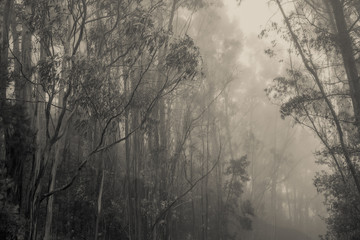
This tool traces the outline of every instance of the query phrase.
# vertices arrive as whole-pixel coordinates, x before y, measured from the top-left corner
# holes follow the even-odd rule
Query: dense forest
[[[19,240],[84,239],[107,240],[118,239],[141,240],[171,239],[178,240],[195,239],[304,240],[308,239],[347,240],[360,239],[360,163],[359,159],[360,117],[360,4],[358,0],[193,0],[0,0],[0,239]],[[266,4],[272,14],[258,34],[245,35],[235,18],[239,10],[251,1]],[[261,10],[250,13],[257,18],[263,18]]]

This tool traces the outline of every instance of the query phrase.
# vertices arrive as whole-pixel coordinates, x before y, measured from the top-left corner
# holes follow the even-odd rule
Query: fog
[[[359,162],[360,116],[360,43],[360,4],[354,0],[299,0],[288,2],[277,0],[144,0],[21,1],[7,0],[1,2],[0,123],[0,238],[23,240],[79,239],[180,240],[192,239],[211,240],[239,239],[250,240],[336,240],[359,239],[360,166]]]
[[[296,125],[293,120],[280,118],[280,107],[270,101],[264,90],[272,79],[284,74],[286,62],[280,61],[283,51],[287,46],[279,47],[279,56],[275,59],[265,55],[265,50],[271,45],[270,40],[258,38],[261,30],[266,28],[270,21],[279,18],[275,10],[264,1],[245,1],[240,5],[233,1],[224,1],[224,5],[205,9],[193,17],[193,27],[189,29],[189,34],[193,37],[200,48],[202,55],[209,59],[217,57],[217,53],[221,53],[219,59],[215,60],[219,64],[216,76],[221,75],[214,81],[224,81],[230,71],[233,81],[229,85],[226,93],[235,110],[232,112],[231,137],[236,145],[235,155],[247,155],[250,164],[247,169],[250,179],[247,183],[243,198],[250,199],[255,211],[253,231],[246,234],[246,239],[267,239],[272,236],[276,239],[304,239],[305,235],[311,239],[317,239],[319,235],[325,233],[325,224],[321,217],[326,217],[326,211],[322,204],[323,198],[316,190],[313,181],[316,172],[322,168],[315,163],[314,153],[320,149],[321,144],[314,134],[306,128]],[[185,11],[184,20],[189,16]]]

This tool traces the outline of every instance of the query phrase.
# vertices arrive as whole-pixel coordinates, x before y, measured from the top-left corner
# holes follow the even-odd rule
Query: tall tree
[[[357,92],[358,84],[358,71],[355,59],[357,46],[356,39],[356,27],[359,23],[355,13],[356,9],[354,5],[346,9],[344,4],[339,1],[294,1],[293,15],[286,12],[281,1],[275,1],[285,22],[285,30],[286,38],[291,41],[299,58],[291,59],[287,77],[274,79],[275,84],[269,88],[268,94],[280,102],[283,116],[293,116],[296,122],[312,129],[324,146],[324,151],[318,155],[321,163],[329,165],[332,169],[332,173],[325,173],[319,174],[315,181],[319,191],[329,193],[326,200],[328,205],[335,202],[343,207],[334,209],[330,211],[333,215],[328,218],[330,229],[328,237],[334,236],[341,237],[349,236],[356,237],[358,233],[356,225],[357,217],[353,216],[348,222],[351,226],[348,231],[339,229],[336,225],[341,225],[344,220],[341,216],[346,214],[346,208],[358,209],[358,204],[351,202],[352,198],[358,199],[360,191],[359,172],[357,161],[357,153],[353,150],[357,144],[359,138],[358,127],[358,96]],[[346,200],[341,204],[336,199],[341,191]],[[304,68],[299,70],[294,67],[299,59],[302,63]],[[331,184],[326,183],[330,178],[337,179]],[[334,224],[330,222],[335,220],[338,224]],[[312,29],[316,29],[315,33],[311,33]],[[279,93],[284,95],[274,95]],[[306,24],[310,21],[311,25]]]

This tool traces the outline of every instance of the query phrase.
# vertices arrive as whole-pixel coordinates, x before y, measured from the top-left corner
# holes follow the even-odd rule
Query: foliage
[[[284,39],[291,41],[293,48],[288,53],[297,53],[290,55],[290,67],[285,77],[277,77],[265,91],[271,100],[280,105],[282,118],[291,117],[298,123],[312,130],[323,144],[323,150],[317,153],[318,163],[328,166],[328,171],[321,171],[315,178],[314,182],[319,192],[324,194],[327,208],[329,215],[326,219],[328,226],[328,232],[324,239],[359,239],[358,213],[356,212],[359,207],[359,187],[358,181],[359,175],[358,155],[357,150],[359,137],[356,122],[358,109],[356,87],[349,72],[350,67],[349,62],[346,58],[356,53],[358,49],[356,40],[359,36],[354,28],[358,23],[353,14],[359,11],[354,6],[347,8],[339,1],[314,1],[314,6],[307,1],[295,1],[294,9],[289,12],[285,12],[280,1],[276,1],[285,21],[285,28]],[[339,27],[342,20],[349,27],[348,31],[349,37]],[[352,52],[344,53],[346,37],[351,38],[352,43],[346,44]],[[324,11],[324,17],[317,11],[318,7]],[[353,66],[351,71],[359,71],[358,66]],[[344,16],[341,20],[338,12],[343,12]]]
[[[1,200],[0,219],[1,223],[0,228],[0,235],[1,239],[7,240],[11,240],[15,239],[20,240],[26,239],[25,238],[24,234],[26,230],[26,221],[24,217],[25,216],[20,215],[19,212],[19,207],[18,205],[14,205],[10,203],[4,203],[2,198]],[[3,195],[3,189],[2,187],[0,194]]]
[[[228,118],[219,117],[223,111],[218,98],[224,87],[216,84],[218,78],[206,77],[202,55],[197,42],[187,34],[175,32],[171,25],[180,7],[196,10],[221,5],[217,2],[199,1],[116,1],[112,0],[90,1],[18,1],[11,8],[12,14],[10,36],[20,35],[22,41],[15,41],[7,46],[11,60],[8,67],[11,77],[7,89],[14,92],[15,100],[22,104],[6,105],[4,123],[0,128],[6,130],[7,169],[0,169],[5,176],[1,191],[1,232],[11,239],[92,239],[151,239],[181,239],[202,237],[210,239],[221,238],[228,235],[228,227],[232,221],[246,229],[251,229],[251,216],[255,215],[249,201],[241,200],[248,177],[246,173],[247,162],[246,156],[230,161],[230,147],[222,152],[221,142],[226,139],[224,126]],[[234,37],[225,41],[223,57],[228,55],[235,59],[241,44]],[[221,223],[226,217],[228,221],[226,226]],[[222,178],[232,179],[223,182]]]

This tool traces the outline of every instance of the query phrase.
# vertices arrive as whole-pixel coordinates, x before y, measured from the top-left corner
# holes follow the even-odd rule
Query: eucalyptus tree
[[[319,162],[329,166],[331,172],[322,172],[315,178],[315,184],[320,192],[325,193],[327,205],[332,207],[329,211],[330,215],[327,221],[329,228],[328,238],[342,238],[359,236],[357,221],[359,214],[356,210],[359,206],[355,199],[359,199],[360,189],[357,146],[359,142],[358,111],[358,66],[356,62],[358,45],[358,36],[359,18],[356,1],[295,1],[290,14],[281,1],[274,1],[278,7],[283,18],[285,27],[281,28],[273,24],[278,32],[282,32],[285,39],[291,42],[294,54],[290,55],[290,67],[287,72],[287,76],[275,79],[273,85],[267,89],[269,96],[280,103],[282,116],[292,116],[295,121],[311,129],[323,144],[324,149],[318,153]],[[355,214],[349,214],[349,209],[353,209]],[[345,229],[344,224],[349,225]]]
[[[2,124],[2,157],[11,171],[2,173],[1,180],[16,179],[17,195],[12,199],[6,198],[14,209],[6,208],[6,219],[12,219],[8,232],[19,239],[88,238],[163,239],[180,237],[222,238],[228,235],[230,223],[221,227],[222,218],[249,226],[249,221],[239,199],[242,193],[239,189],[246,179],[246,158],[223,143],[228,142],[232,145],[229,116],[222,118],[222,95],[229,82],[225,81],[216,82],[223,77],[216,74],[207,77],[204,73],[204,61],[196,41],[185,33],[192,27],[187,20],[183,26],[178,25],[178,14],[183,7],[194,12],[215,6],[204,1],[118,1],[112,0],[90,1],[66,1],[60,0],[12,1],[2,2],[3,16],[2,55],[1,106],[11,106],[7,125]],[[239,42],[232,39],[225,41],[226,48],[222,60],[216,58],[214,48],[208,56],[214,66],[228,57],[235,58],[232,50],[239,51]],[[11,92],[11,83],[15,87],[12,99],[7,99],[6,91]],[[189,226],[189,217],[181,213],[189,213],[194,224]],[[216,195],[211,190],[211,186],[216,186]],[[6,115],[1,111],[2,121]],[[223,68],[221,75],[229,69]],[[251,209],[246,201],[244,205]],[[231,215],[233,208],[237,212]],[[226,191],[228,198],[223,198]]]

